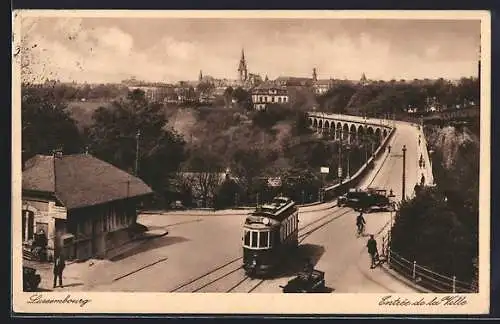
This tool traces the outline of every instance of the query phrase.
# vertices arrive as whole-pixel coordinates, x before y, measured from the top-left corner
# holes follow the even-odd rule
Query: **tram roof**
[[[295,206],[295,202],[289,198],[285,197],[275,197],[272,202],[264,204],[256,209],[252,214],[256,216],[263,216],[275,219],[280,219],[280,216],[283,212],[292,207]]]

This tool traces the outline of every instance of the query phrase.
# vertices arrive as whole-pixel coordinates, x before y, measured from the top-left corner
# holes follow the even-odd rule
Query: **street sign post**
[[[320,187],[318,198],[319,196],[319,201],[322,202],[324,201],[324,191],[325,175],[329,173],[329,167],[322,167],[320,169],[320,173],[322,174],[322,178],[321,189]]]

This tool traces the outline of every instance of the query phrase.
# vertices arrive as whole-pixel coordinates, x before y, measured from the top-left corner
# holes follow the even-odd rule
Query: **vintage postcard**
[[[490,13],[482,11],[134,11],[20,10],[13,12],[12,290],[13,312],[45,314],[113,313],[174,314],[483,314],[489,312],[490,236]]]

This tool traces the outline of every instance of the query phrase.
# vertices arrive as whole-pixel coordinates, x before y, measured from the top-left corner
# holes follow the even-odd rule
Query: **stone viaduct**
[[[373,119],[357,116],[337,114],[331,114],[319,112],[308,112],[309,126],[321,134],[329,134],[335,138],[333,139],[345,141],[348,143],[352,143],[367,136],[372,139],[374,139],[380,143],[382,140],[390,134],[391,130],[394,126],[392,120],[377,119]]]

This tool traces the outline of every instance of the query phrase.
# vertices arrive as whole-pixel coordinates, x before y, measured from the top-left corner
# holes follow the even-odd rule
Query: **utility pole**
[[[350,177],[350,147],[348,147],[347,150],[347,172],[346,170],[347,175],[347,179],[351,178]]]
[[[339,141],[339,146],[338,163],[338,175],[340,178],[341,184],[342,182],[342,143],[343,142]]]
[[[136,152],[135,169],[135,173],[136,177],[138,175],[139,161],[139,141],[141,134],[139,129],[136,134]]]
[[[402,201],[404,201],[406,197],[405,194],[405,189],[406,175],[405,171],[406,165],[406,145],[403,145],[402,152],[403,150],[403,165],[402,182]]]

